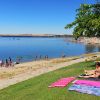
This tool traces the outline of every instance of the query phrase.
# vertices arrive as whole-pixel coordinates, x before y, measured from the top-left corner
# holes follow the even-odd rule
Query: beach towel
[[[69,83],[75,79],[75,77],[70,77],[66,78],[62,78],[55,82],[50,85],[49,87],[64,87],[68,85]]]
[[[71,87],[70,86],[68,90],[72,90],[82,93],[92,94],[98,96],[100,96],[100,87],[91,86],[83,85],[73,84]]]
[[[73,83],[80,85],[81,84],[85,85],[90,86],[100,87],[100,81],[96,81],[84,80],[78,80]]]

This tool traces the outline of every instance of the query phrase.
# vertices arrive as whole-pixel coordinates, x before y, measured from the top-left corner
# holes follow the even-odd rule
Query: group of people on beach
[[[35,59],[35,60],[39,60],[43,59],[48,60],[49,58],[49,56],[47,55],[43,57],[42,55],[38,56],[36,54]],[[65,58],[66,56],[64,53],[61,57],[61,58]]]
[[[37,60],[41,59],[39,60],[43,59],[48,60],[49,56],[48,58],[48,55],[44,56],[44,58],[41,54],[40,56],[35,56],[35,60]]]
[[[11,57],[9,57],[9,58],[4,61],[5,60],[0,60],[0,66],[2,67],[6,67],[13,66],[13,63]]]
[[[16,62],[13,62],[10,56],[7,60],[6,58],[5,61],[1,59],[0,62],[0,67],[7,67],[14,66],[14,64],[19,64],[21,59],[23,58],[18,58],[17,57]],[[43,56],[41,55],[37,56],[37,54],[34,59],[35,61],[44,59],[47,60],[49,59],[49,56],[47,55]],[[63,58],[64,58],[67,56],[65,55],[60,56]]]

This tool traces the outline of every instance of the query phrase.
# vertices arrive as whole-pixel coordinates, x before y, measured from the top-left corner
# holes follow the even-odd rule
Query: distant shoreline
[[[64,34],[65,35],[61,34],[63,35],[57,34],[59,35],[53,34],[0,34],[0,37],[73,37],[73,35],[66,35]]]

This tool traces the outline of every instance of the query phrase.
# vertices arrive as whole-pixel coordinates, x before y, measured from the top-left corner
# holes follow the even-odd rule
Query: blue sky
[[[85,0],[0,0],[0,33],[3,34],[23,34],[27,33],[32,34],[64,34],[71,34],[73,29],[67,30],[64,29],[65,25],[71,22],[75,19],[75,14],[76,14],[75,10],[80,6],[80,4],[84,2]],[[96,0],[86,0],[87,2],[88,3],[94,2]]]

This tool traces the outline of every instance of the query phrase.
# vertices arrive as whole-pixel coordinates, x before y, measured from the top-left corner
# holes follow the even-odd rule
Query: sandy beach
[[[75,57],[61,58],[46,60],[42,60],[38,61],[28,62],[16,65],[13,67],[6,68],[4,67],[1,68],[0,66],[0,89],[1,89],[5,88],[9,86],[17,83],[31,78],[37,76],[48,72],[53,71],[60,68],[73,64],[81,62],[88,60],[92,60],[96,58],[92,58],[95,56],[100,57],[100,53],[98,52],[99,53],[87,54]]]

